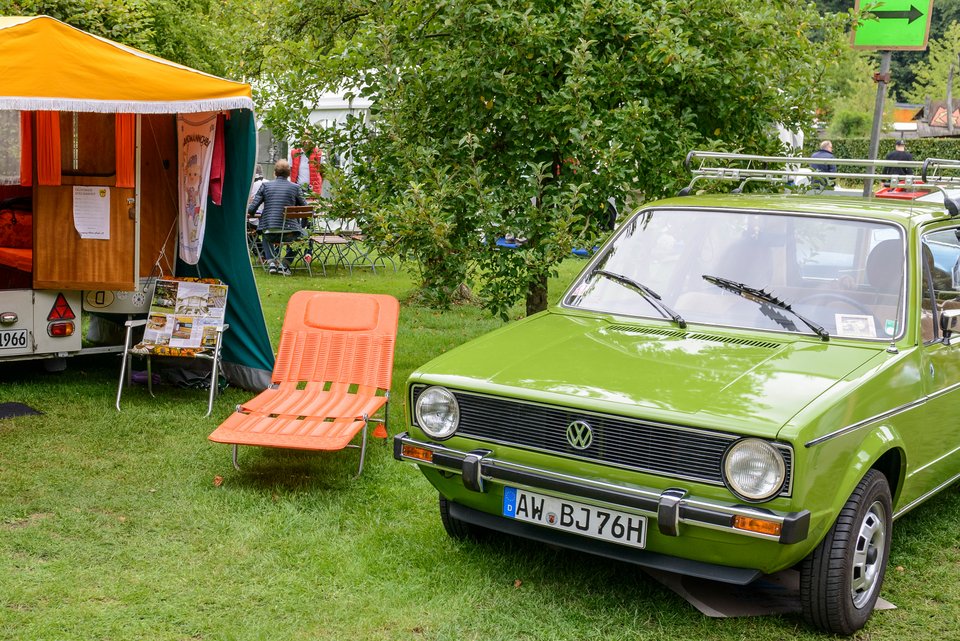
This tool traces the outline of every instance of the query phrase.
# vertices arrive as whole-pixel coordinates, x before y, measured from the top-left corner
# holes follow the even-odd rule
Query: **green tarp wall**
[[[223,372],[230,384],[254,391],[260,391],[269,386],[274,360],[246,243],[246,209],[251,185],[256,154],[256,129],[253,114],[248,110],[232,110],[225,126],[225,148],[226,168],[221,206],[217,206],[208,200],[207,217],[204,240],[199,262],[196,266],[177,261],[177,276],[212,277],[224,281],[229,287],[226,321],[230,327],[224,335],[223,352]]]

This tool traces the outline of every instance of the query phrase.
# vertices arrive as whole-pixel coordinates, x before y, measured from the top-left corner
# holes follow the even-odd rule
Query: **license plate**
[[[28,333],[27,329],[17,329],[15,330],[0,330],[0,349],[24,349],[27,345]]]
[[[588,537],[639,548],[645,547],[646,517],[598,507],[505,486],[503,502],[503,516]]]

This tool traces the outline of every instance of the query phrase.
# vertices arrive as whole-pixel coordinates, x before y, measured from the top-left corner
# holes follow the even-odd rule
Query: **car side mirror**
[[[940,327],[944,344],[950,344],[951,340],[952,334],[960,329],[960,309],[943,310],[940,314]]]

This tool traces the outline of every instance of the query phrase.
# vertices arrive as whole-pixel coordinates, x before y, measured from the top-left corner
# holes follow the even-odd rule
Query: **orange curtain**
[[[56,186],[61,184],[61,149],[59,112],[39,111],[36,114],[37,154],[37,176],[39,185],[52,185]]]
[[[32,113],[28,111],[20,111],[20,186],[32,186],[32,155],[33,151],[32,142]]]
[[[135,114],[117,113],[115,117],[116,167],[116,186],[134,188],[136,179],[135,162],[136,127],[136,118]]]

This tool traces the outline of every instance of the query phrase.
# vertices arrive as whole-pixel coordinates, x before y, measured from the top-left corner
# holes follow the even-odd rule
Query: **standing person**
[[[835,173],[837,170],[837,164],[826,162],[834,158],[832,141],[826,140],[822,141],[818,150],[811,154],[811,158],[821,159],[825,162],[821,164],[811,164],[810,167],[816,172],[822,172]],[[834,180],[831,178],[812,178],[812,184],[822,189],[833,184]]]
[[[833,146],[831,141],[825,140],[820,145],[819,149],[812,154],[811,158],[823,159],[825,161],[835,158],[833,151]],[[835,173],[838,170],[836,164],[824,162],[823,164],[811,164],[811,168],[816,171],[821,172]]]
[[[905,149],[905,143],[903,139],[895,141],[895,149],[885,156],[885,160],[906,161],[913,161],[913,155]],[[884,173],[895,175],[913,175],[913,169],[908,167],[891,167],[885,168]]]
[[[288,241],[303,237],[304,232],[297,220],[284,220],[284,208],[288,206],[307,206],[300,187],[290,182],[291,166],[286,160],[280,159],[275,164],[275,180],[263,182],[248,206],[248,214],[253,216],[262,203],[263,207],[258,229],[263,230],[263,250],[267,263],[269,273],[289,275],[289,266],[277,259],[275,244],[284,241]],[[286,264],[291,262],[294,252],[288,245],[285,257]],[[282,230],[278,232],[269,232],[266,230]]]

